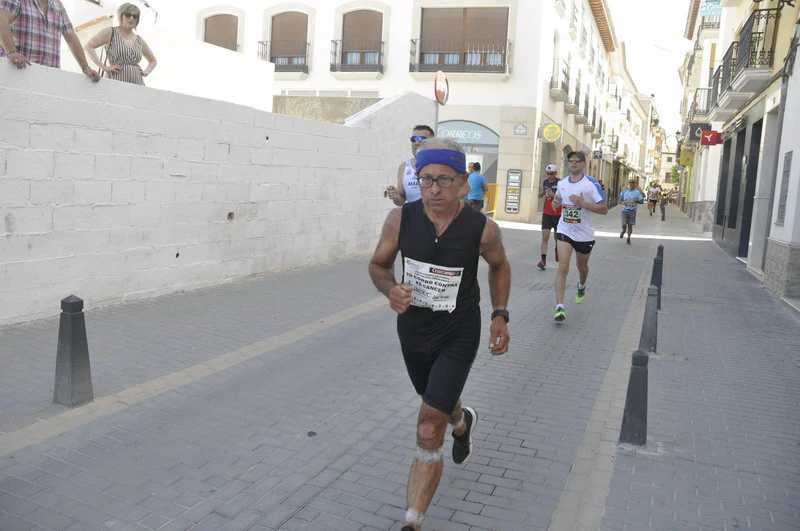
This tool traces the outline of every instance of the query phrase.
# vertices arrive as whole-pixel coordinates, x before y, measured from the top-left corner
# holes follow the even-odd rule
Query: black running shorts
[[[561,233],[557,233],[556,238],[561,241],[563,241],[571,245],[576,252],[582,254],[590,254],[596,242],[595,240],[583,242],[579,242],[575,241]]]
[[[478,350],[480,340],[481,318],[480,309],[476,306],[475,310],[458,317],[439,312],[436,319],[428,322],[418,319],[398,319],[398,334],[408,374],[416,391],[428,405],[448,415],[452,414],[460,397]]]
[[[560,220],[560,216],[556,215],[542,214],[541,229],[544,230],[557,230],[557,227]]]

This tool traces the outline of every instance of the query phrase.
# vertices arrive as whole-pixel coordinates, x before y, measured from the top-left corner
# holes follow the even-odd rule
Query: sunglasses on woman
[[[123,16],[127,18],[134,19],[135,21],[139,21],[139,17],[141,17],[137,14],[131,13],[124,13]]]

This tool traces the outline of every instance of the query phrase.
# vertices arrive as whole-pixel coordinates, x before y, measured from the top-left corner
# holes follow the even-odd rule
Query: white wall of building
[[[777,161],[778,168],[777,179],[775,183],[775,198],[772,208],[772,224],[769,237],[778,241],[794,245],[800,244],[800,130],[797,126],[793,117],[800,116],[800,65],[795,63],[793,75],[789,78],[787,92],[788,96],[785,105],[784,120],[780,143],[779,157]],[[783,224],[777,224],[777,219],[781,190],[783,183],[785,169],[785,159],[788,152],[793,153],[788,183],[785,218]]]
[[[0,325],[58,313],[60,299],[73,293],[86,300],[87,307],[214,284],[230,279],[368,253],[374,248],[386,213],[393,205],[382,195],[399,162],[408,156],[407,133],[416,122],[436,122],[436,103],[415,94],[400,95],[365,113],[349,127],[276,115],[242,106],[121,83],[91,83],[84,75],[36,66],[20,71],[7,62],[0,63],[0,208],[2,252],[0,256]]]

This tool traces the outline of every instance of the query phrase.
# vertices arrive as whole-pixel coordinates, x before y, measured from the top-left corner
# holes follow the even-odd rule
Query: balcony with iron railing
[[[587,31],[585,27],[581,29],[579,49],[579,53],[581,58],[585,58],[587,55],[588,42]]]
[[[719,29],[720,27],[721,15],[717,15],[715,16],[708,16],[702,17],[700,24],[700,30],[713,29]]]
[[[305,41],[258,41],[258,55],[261,59],[274,63],[276,74],[287,73],[303,76],[307,75],[309,71],[308,64],[309,43]]]
[[[573,88],[573,93],[572,97],[565,104],[564,109],[567,114],[576,114],[576,121],[578,120],[577,116],[580,111],[581,97],[580,76],[576,82]]]
[[[590,117],[587,122],[584,126],[584,131],[589,133],[593,133],[596,131],[597,121],[597,108],[593,107]]]
[[[562,18],[566,15],[566,9],[567,11],[565,0],[555,0],[555,6],[556,10]]]
[[[692,109],[693,114],[697,117],[701,117],[705,118],[709,112],[711,104],[711,88],[698,88],[695,93],[693,98]]]
[[[559,102],[566,102],[569,96],[570,71],[568,63],[566,61],[555,58],[553,66],[553,70],[550,85],[550,95],[553,100]]]
[[[739,35],[737,56],[732,75],[731,86],[736,91],[752,93],[762,90],[772,77],[780,13],[780,9],[761,9],[753,11],[743,26]]]
[[[578,35],[578,31],[579,23],[578,19],[577,8],[573,6],[571,19],[569,29],[569,33],[572,39],[577,41]]]
[[[579,112],[575,118],[576,123],[586,125],[589,121],[590,112],[589,109],[589,96],[588,91],[584,96],[582,104]]]
[[[429,39],[413,39],[411,42],[409,71],[413,73],[427,73],[439,71],[450,73],[485,74],[503,74],[507,76],[509,72],[511,41],[498,39],[477,39],[455,40]]]
[[[377,40],[332,40],[331,45],[330,70],[335,75],[342,73],[349,77],[364,75],[378,80],[382,75],[384,70],[383,60],[384,56],[384,42]]]

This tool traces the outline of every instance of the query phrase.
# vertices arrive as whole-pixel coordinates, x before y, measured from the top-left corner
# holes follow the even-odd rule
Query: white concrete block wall
[[[343,126],[277,115],[221,101],[213,101],[104,80],[95,86],[81,75],[35,66],[20,72],[0,62],[0,296],[6,302],[0,310],[0,326],[59,313],[61,299],[73,293],[86,300],[86,308],[218,283],[224,280],[370,253],[392,203],[382,196],[386,185],[394,183],[396,166],[410,155],[407,137],[415,123],[437,123],[436,103],[413,93],[395,96]]]

